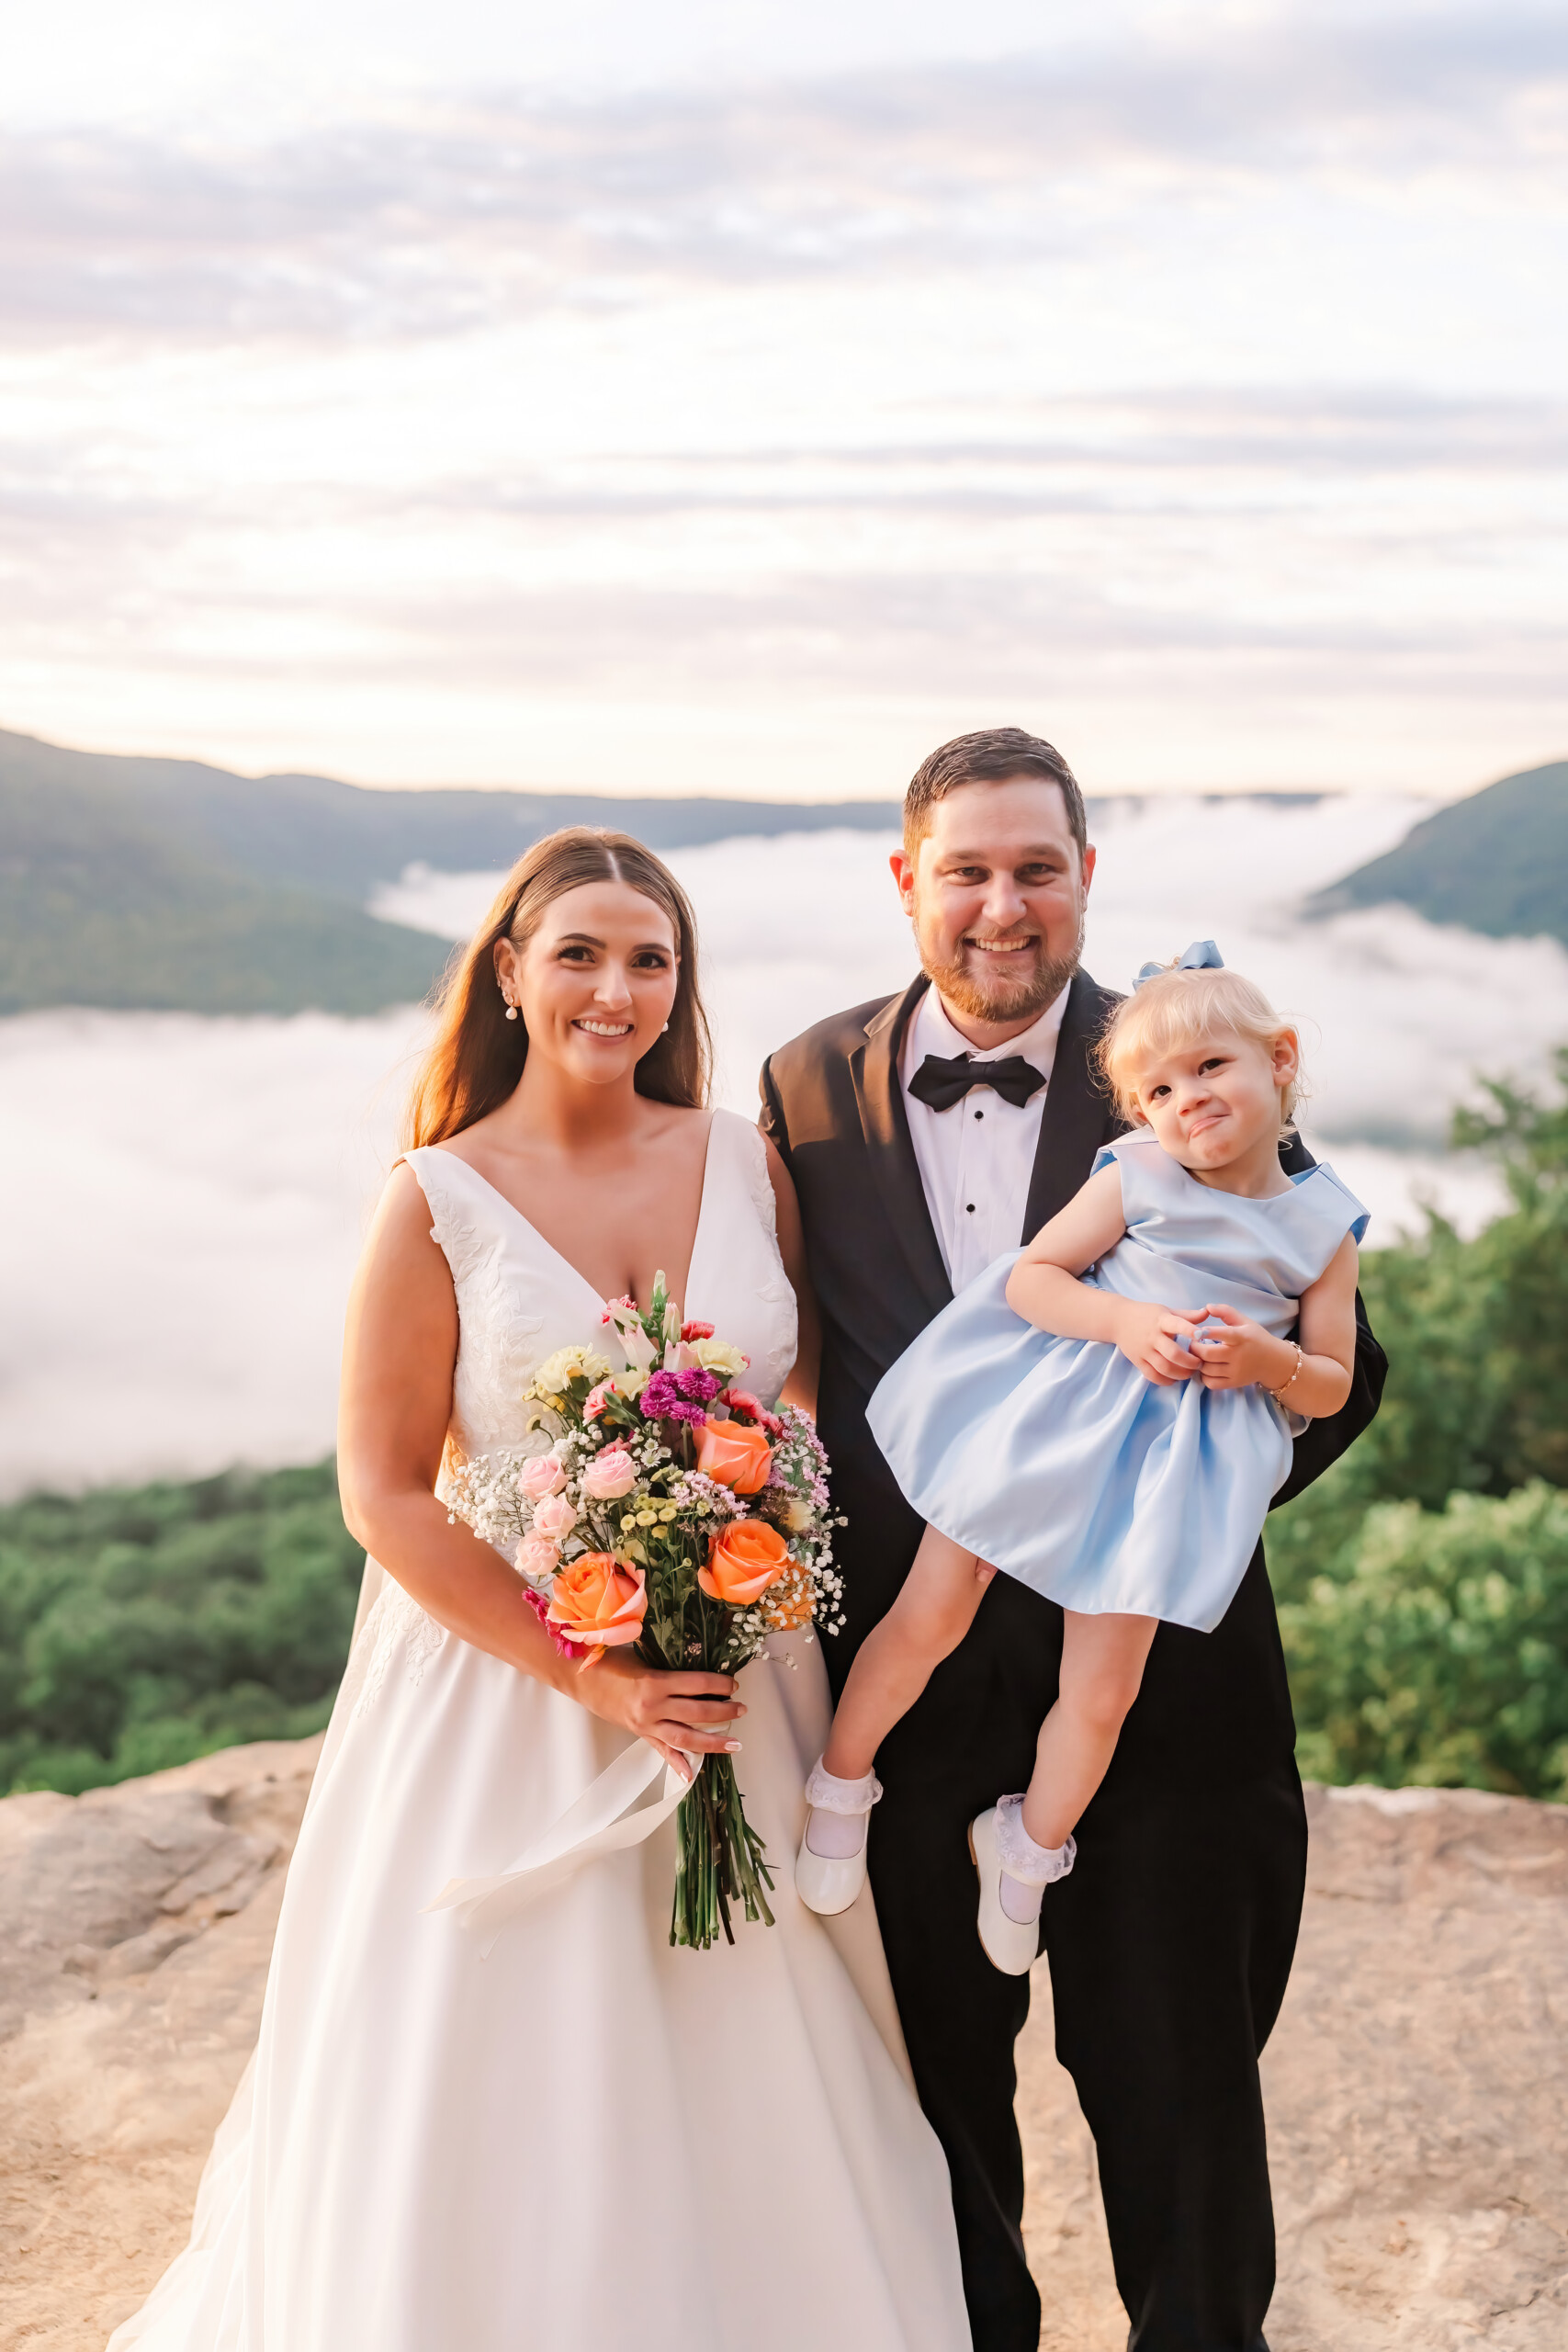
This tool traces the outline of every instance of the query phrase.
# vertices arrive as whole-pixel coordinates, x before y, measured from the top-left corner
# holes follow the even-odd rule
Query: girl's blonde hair
[[[1283,1035],[1297,1035],[1292,1024],[1280,1019],[1257,985],[1229,968],[1181,969],[1174,963],[1145,981],[1117,1006],[1099,1041],[1097,1060],[1122,1114],[1131,1122],[1145,1124],[1136,1100],[1138,1074],[1152,1061],[1188,1048],[1218,1032],[1234,1035],[1269,1049]],[[1297,1078],[1280,1089],[1281,1132],[1292,1129],[1296,1104],[1305,1092],[1299,1059]]]

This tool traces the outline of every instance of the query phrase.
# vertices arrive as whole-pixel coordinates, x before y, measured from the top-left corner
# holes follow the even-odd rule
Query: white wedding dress
[[[804,1777],[822,1747],[830,1708],[820,1650],[807,1635],[779,1636],[741,1678],[739,1783],[774,1871],[776,1927],[736,1925],[736,1945],[701,1952],[669,1947],[674,1824],[623,1852],[595,1855],[486,1940],[427,1905],[449,1879],[504,1872],[628,1747],[626,1735],[438,1626],[371,1564],[367,1597],[287,1883],[256,2052],[209,2159],[189,2245],[109,2349],[145,2352],[968,2352],[946,2165],[912,2089],[869,1894],[837,1922],[809,1914],[793,1892]],[[604,1344],[603,1305],[587,1283],[468,1164],[437,1147],[410,1155],[455,1283],[461,1317],[451,1435],[470,1454],[523,1439],[521,1392],[536,1363],[562,1343]],[[755,1128],[716,1113],[684,1309],[747,1350],[750,1385],[771,1402],[794,1360],[795,1311],[776,1244],[764,1153]]]

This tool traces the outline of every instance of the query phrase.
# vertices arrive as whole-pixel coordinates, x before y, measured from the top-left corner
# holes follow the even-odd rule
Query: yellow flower
[[[572,1378],[580,1374],[592,1381],[604,1378],[611,1370],[607,1361],[592,1350],[579,1344],[558,1349],[536,1369],[530,1392],[543,1401],[553,1402],[560,1396]]]
[[[692,1351],[704,1369],[724,1375],[728,1380],[739,1377],[748,1365],[749,1359],[738,1347],[716,1338],[702,1338],[690,1343]]]

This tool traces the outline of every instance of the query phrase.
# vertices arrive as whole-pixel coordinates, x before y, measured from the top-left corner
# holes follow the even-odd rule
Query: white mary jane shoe
[[[1027,1974],[1040,1951],[1040,1917],[1021,1923],[1010,1917],[1001,1903],[1001,1882],[1004,1871],[1021,1883],[1045,1886],[1068,1874],[1076,1858],[1076,1842],[1070,1836],[1059,1849],[1032,1849],[1034,1855],[1043,1859],[1039,1873],[1016,1854],[1004,1860],[998,1839],[998,1815],[1003,1805],[1018,1806],[1019,1799],[1004,1799],[975,1818],[969,1832],[969,1849],[979,1880],[977,1931],[987,1958],[999,1972],[1012,1975]],[[1015,1821],[1010,1843],[1026,1835]]]
[[[822,1916],[833,1916],[851,1907],[866,1882],[869,1812],[884,1792],[874,1773],[858,1781],[844,1781],[826,1773],[818,1761],[808,1779],[806,1793],[810,1809],[849,1817],[860,1815],[863,1824],[857,1851],[843,1857],[819,1855],[809,1848],[810,1811],[796,1860],[795,1874],[796,1892],[807,1907]]]

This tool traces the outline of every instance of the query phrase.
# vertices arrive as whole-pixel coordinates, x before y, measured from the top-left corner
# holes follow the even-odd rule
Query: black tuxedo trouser
[[[1214,1786],[1113,1771],[1080,1821],[1076,1870],[1044,1895],[1043,1912],[1059,2057],[1071,2075],[1096,2144],[1118,2290],[1132,2318],[1128,2352],[1267,2352],[1261,2326],[1274,2284],[1274,2237],[1258,2060],[1283,1998],[1302,1911],[1307,1831],[1300,1780],[1289,1758],[1257,1778]],[[1033,1738],[998,1780],[995,1733],[944,1750],[941,1720],[921,1727],[922,1700],[891,1737],[901,1754],[874,1817],[869,1862],[887,1959],[922,2105],[948,2155],[975,2352],[1037,2352],[1042,2304],[1023,2256],[1023,2160],[1014,2114],[1014,2042],[1027,2014],[1030,1982],[992,1969],[976,1935],[976,1886],[965,1833],[974,1813],[1027,1780]],[[927,1696],[942,1717],[941,1668]]]

